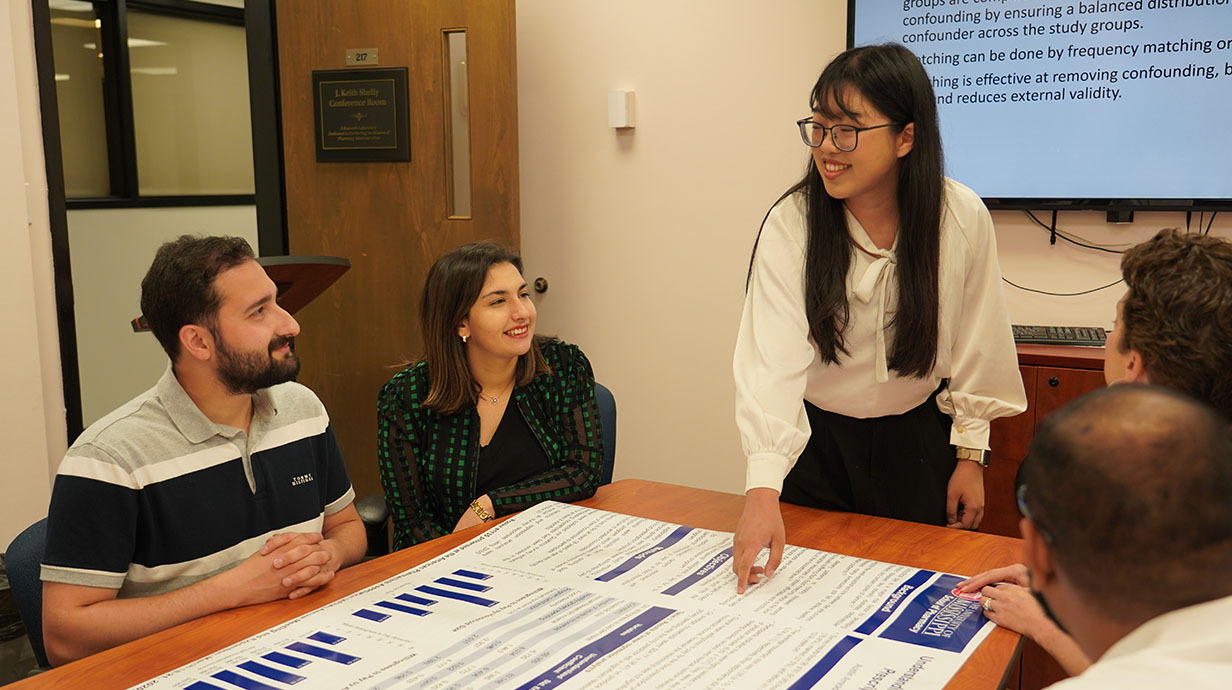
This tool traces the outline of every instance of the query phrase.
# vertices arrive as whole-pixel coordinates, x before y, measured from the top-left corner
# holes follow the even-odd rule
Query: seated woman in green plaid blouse
[[[561,341],[534,336],[536,311],[523,278],[521,258],[496,242],[479,242],[462,246],[440,257],[429,271],[420,308],[425,357],[394,376],[380,392],[378,408],[378,450],[381,478],[394,526],[394,549],[400,549],[524,509],[545,500],[574,501],[592,496],[598,485],[602,455],[600,426],[591,365],[578,347]]]

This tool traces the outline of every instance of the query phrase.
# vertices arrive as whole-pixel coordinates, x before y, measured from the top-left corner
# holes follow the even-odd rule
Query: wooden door
[[[419,300],[427,270],[438,255],[468,241],[491,238],[519,248],[516,69],[513,0],[296,0],[276,3],[276,18],[289,254],[348,257],[353,268],[312,304],[297,314],[303,330],[296,343],[304,365],[300,380],[317,392],[327,406],[358,497],[381,491],[376,456],[376,402],[380,387],[408,361],[420,357]],[[410,162],[316,163],[311,71],[346,69],[346,50],[377,48],[377,68],[408,67]],[[448,154],[447,35],[465,30],[470,160],[452,162]],[[470,166],[470,217],[450,215],[448,174],[454,164]]]

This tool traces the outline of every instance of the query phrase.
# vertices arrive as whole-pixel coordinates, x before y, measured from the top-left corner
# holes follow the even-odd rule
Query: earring
[[[463,343],[466,344],[468,340],[469,335],[464,335],[460,336]]]

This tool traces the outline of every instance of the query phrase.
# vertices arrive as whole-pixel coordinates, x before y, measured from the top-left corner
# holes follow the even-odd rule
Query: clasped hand
[[[288,533],[274,534],[253,554],[236,567],[235,574],[240,580],[242,604],[260,603],[282,598],[297,599],[330,582],[338,569],[340,560],[334,552],[332,544],[319,533]]]

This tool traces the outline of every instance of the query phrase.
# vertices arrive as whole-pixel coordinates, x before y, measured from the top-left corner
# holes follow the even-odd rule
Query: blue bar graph
[[[419,597],[412,594],[398,594],[395,598],[412,603],[427,606],[437,603],[435,600]]]
[[[289,667],[299,669],[311,663],[310,660],[300,658],[285,654],[281,652],[273,651],[263,655],[262,658]]]
[[[274,687],[256,680],[245,677],[228,670],[225,670],[212,674],[213,677],[245,690],[278,690]]]
[[[361,660],[360,658],[347,654],[311,645],[301,642],[296,642],[286,646],[286,648],[291,650],[319,658],[332,661],[343,664],[352,664]]]
[[[439,584],[445,585],[477,592],[485,592],[491,590],[493,587],[477,583],[467,582],[450,578],[439,578],[434,581]]]
[[[185,690],[222,690],[222,688],[202,681],[197,681],[185,687]]]
[[[416,587],[416,590],[422,592],[443,598],[448,598],[488,607],[494,606],[499,602],[483,598],[462,593],[455,592],[427,585]]]
[[[452,574],[463,577],[466,577],[474,579],[485,580],[489,579],[493,576],[486,574],[473,571],[460,569],[454,571]]]
[[[425,616],[431,614],[431,611],[412,607],[393,602],[381,601],[374,605],[393,610],[418,616]]]
[[[335,645],[345,640],[347,638],[321,631],[319,631],[308,636],[309,639],[320,642],[332,645]]]
[[[391,617],[389,616],[390,615],[365,609],[361,609],[352,613],[352,615],[377,622],[381,622]]]
[[[247,661],[237,665],[242,669],[250,672],[288,685],[297,683],[305,679],[305,677],[258,663],[254,661]]]

